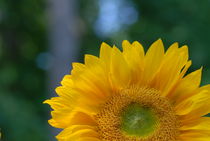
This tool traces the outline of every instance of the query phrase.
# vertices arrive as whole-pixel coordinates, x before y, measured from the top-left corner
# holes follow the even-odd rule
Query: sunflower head
[[[91,55],[85,55],[85,64],[77,63],[73,63],[73,68],[70,74],[65,76],[61,82],[61,86],[56,89],[58,96],[44,102],[51,105],[52,109],[52,119],[48,122],[53,126],[64,130],[56,137],[60,141],[187,141],[210,140],[210,127],[204,126],[210,123],[210,119],[203,116],[210,112],[210,106],[208,102],[210,99],[210,85],[200,87],[201,75],[202,68],[195,71],[187,75],[185,75],[192,62],[188,59],[188,46],[179,47],[177,43],[172,44],[165,52],[162,41],[159,39],[150,46],[146,53],[140,43],[136,41],[132,43],[124,40],[122,44],[123,52],[116,47],[112,47],[102,42],[99,58]]]

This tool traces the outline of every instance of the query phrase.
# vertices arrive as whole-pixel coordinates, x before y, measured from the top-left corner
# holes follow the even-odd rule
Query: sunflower
[[[163,42],[159,39],[152,44],[146,53],[140,43],[136,41],[131,43],[125,40],[122,44],[123,52],[116,47],[111,47],[103,42],[101,46],[99,57],[89,55],[85,55],[84,64],[80,63],[73,63],[73,68],[70,74],[65,76],[61,82],[62,86],[55,88],[58,96],[45,101],[52,107],[53,111],[51,112],[52,118],[48,122],[54,127],[63,129],[61,133],[56,138],[60,141],[205,141],[210,140],[210,118],[204,116],[210,112],[210,85],[200,87],[202,68],[186,75],[187,70],[191,66],[191,62],[188,57],[188,46],[183,46],[179,48],[178,43],[172,44],[165,52]]]

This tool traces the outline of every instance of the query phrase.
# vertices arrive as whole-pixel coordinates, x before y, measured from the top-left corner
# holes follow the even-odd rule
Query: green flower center
[[[155,114],[152,110],[151,108],[145,107],[137,103],[131,103],[123,109],[123,111],[121,115],[121,129],[125,134],[129,136],[144,137],[149,135],[154,132],[158,123],[158,119]]]

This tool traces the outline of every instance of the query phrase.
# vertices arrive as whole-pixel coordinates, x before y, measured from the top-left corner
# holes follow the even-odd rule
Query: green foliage
[[[174,42],[178,42],[180,46],[187,45],[189,46],[190,59],[192,59],[193,63],[192,67],[190,68],[190,72],[203,66],[204,66],[203,75],[203,79],[202,84],[206,84],[210,82],[210,63],[209,54],[210,50],[209,45],[210,29],[208,26],[210,23],[210,17],[209,15],[210,11],[209,4],[210,4],[209,0],[198,1],[194,0],[187,0],[183,1],[177,0],[161,0],[163,1],[149,0],[145,1],[139,0],[133,0],[134,6],[139,13],[139,17],[136,23],[130,26],[126,26],[119,31],[105,38],[100,38],[96,35],[91,27],[95,21],[90,16],[91,13],[98,13],[98,8],[96,4],[92,4],[90,9],[90,1],[86,2],[89,4],[84,4],[86,0],[81,0],[85,6],[83,6],[81,10],[83,19],[90,19],[88,20],[84,20],[87,29],[85,35],[85,36],[82,40],[82,45],[84,53],[92,53],[97,54],[98,50],[98,45],[101,41],[101,40],[105,41],[111,45],[115,44],[120,47],[122,40],[126,39],[132,42],[136,40],[141,42],[146,48],[153,42],[159,38],[162,39],[166,47],[167,47]],[[86,9],[86,11],[83,10]],[[92,41],[95,40],[95,42]]]
[[[0,108],[0,126],[2,133],[3,141],[21,141],[26,140],[39,141],[43,141],[47,140],[47,127],[45,111],[42,102],[44,99],[45,78],[44,72],[36,67],[36,58],[38,54],[46,49],[46,38],[44,10],[44,1],[40,0],[20,0],[16,1],[12,0],[0,0],[0,31],[1,29],[0,38]]]

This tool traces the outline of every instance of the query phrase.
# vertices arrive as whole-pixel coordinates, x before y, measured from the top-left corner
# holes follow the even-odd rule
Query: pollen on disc
[[[153,133],[157,127],[159,123],[158,118],[155,114],[155,113],[151,108],[143,106],[138,103],[131,103],[131,104],[124,108],[123,108],[121,116],[121,130],[126,134],[131,136],[142,137],[148,136],[148,135]]]
[[[175,114],[174,115],[174,110],[167,99],[163,97],[162,98],[160,94],[157,90],[146,88],[130,87],[132,88],[125,89],[121,91],[109,99],[107,101],[101,108],[100,112],[95,116],[98,126],[98,131],[102,140],[107,141],[115,140],[126,141],[175,141],[179,133],[178,131],[179,123]]]

